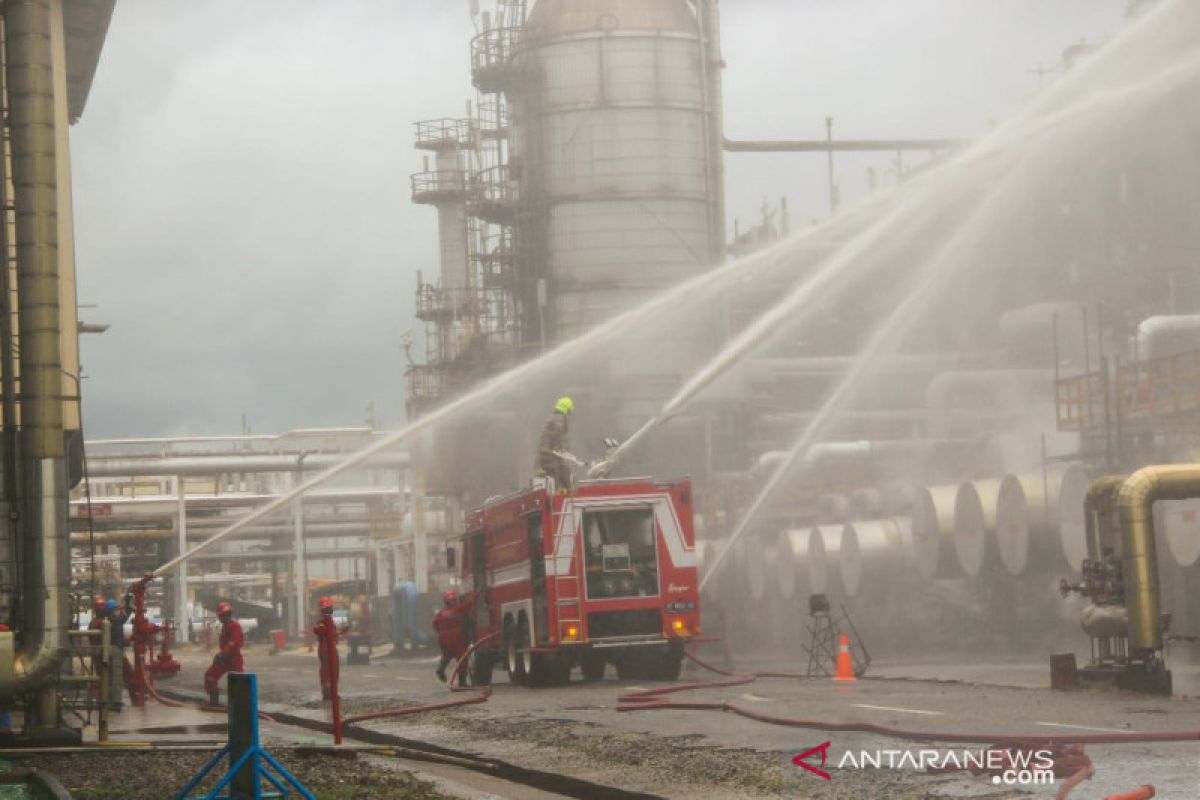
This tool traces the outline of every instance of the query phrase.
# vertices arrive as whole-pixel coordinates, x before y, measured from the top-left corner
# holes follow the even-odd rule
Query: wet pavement
[[[509,685],[502,671],[496,670],[494,693],[486,704],[364,724],[369,728],[538,769],[567,771],[582,778],[668,797],[1043,797],[1054,797],[1054,786],[997,787],[987,778],[963,774],[929,775],[914,769],[837,769],[847,752],[885,750],[978,750],[981,745],[919,742],[860,732],[826,732],[819,721],[875,723],[923,732],[939,731],[1001,736],[1060,736],[1176,730],[1200,731],[1200,700],[1188,697],[1152,697],[1094,691],[1052,692],[1046,688],[1048,669],[1039,663],[990,661],[973,664],[880,664],[869,678],[844,686],[828,680],[765,679],[746,685],[688,691],[675,699],[725,702],[766,713],[815,721],[813,728],[780,727],[718,711],[665,710],[617,712],[618,694],[650,685],[608,680],[584,685],[577,674],[569,686],[533,690]],[[1176,743],[1093,744],[1086,747],[1097,774],[1073,792],[1072,798],[1096,798],[1154,783],[1160,797],[1194,798],[1200,785],[1200,740]],[[343,713],[443,701],[451,696],[433,674],[434,656],[411,654],[404,658],[377,657],[367,666],[342,666]],[[281,708],[315,719],[329,718],[319,696],[315,656],[300,648],[272,657],[262,648],[247,651],[247,669],[258,673],[264,709]],[[198,650],[183,651],[184,673],[169,683],[173,689],[198,692],[201,674],[210,656]],[[828,741],[829,781],[790,764],[791,756]],[[713,674],[689,665],[683,680],[713,680]],[[794,669],[794,664],[756,662],[736,667]]]

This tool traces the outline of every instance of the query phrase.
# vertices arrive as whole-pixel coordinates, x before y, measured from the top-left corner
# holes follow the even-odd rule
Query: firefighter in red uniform
[[[473,605],[475,594],[471,593],[460,599],[455,590],[448,590],[443,595],[443,607],[436,612],[432,622],[433,628],[437,632],[441,658],[435,673],[442,682],[446,681],[446,667],[452,661],[457,662],[465,654],[467,647],[465,632],[465,625],[469,608]],[[466,669],[459,673],[459,685],[466,685]]]
[[[321,597],[318,604],[320,614],[318,622],[312,629],[317,641],[317,650],[320,663],[319,674],[323,700],[331,699],[333,685],[337,682],[339,671],[339,663],[336,645],[337,646],[339,632],[333,616],[334,605],[331,597]]]
[[[238,622],[233,618],[231,604],[223,601],[217,605],[217,616],[222,625],[219,637],[219,651],[214,656],[212,664],[205,674],[205,689],[212,705],[219,705],[219,680],[226,672],[241,672],[244,667],[242,653],[244,642],[243,630]]]

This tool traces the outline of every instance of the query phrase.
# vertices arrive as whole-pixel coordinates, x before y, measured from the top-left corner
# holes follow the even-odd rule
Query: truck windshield
[[[659,594],[655,529],[652,511],[648,508],[584,511],[583,522],[587,594],[590,599],[642,596],[651,596]]]

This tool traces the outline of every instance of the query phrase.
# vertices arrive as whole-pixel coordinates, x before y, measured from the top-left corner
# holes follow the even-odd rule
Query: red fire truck
[[[495,664],[503,663],[511,682],[533,686],[565,683],[577,663],[586,681],[600,680],[611,661],[622,679],[674,680],[679,675],[685,641],[699,633],[699,595],[690,480],[660,483],[645,478],[583,481],[572,494],[550,494],[541,487],[490,500],[467,519],[461,572],[467,588],[478,592],[467,622],[468,641],[489,640],[474,652],[469,670],[476,685],[488,684]]]

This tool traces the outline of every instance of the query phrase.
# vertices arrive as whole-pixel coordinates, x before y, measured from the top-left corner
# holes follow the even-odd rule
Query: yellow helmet
[[[569,397],[562,397],[555,403],[555,409],[559,412],[565,415],[569,415],[574,409],[574,401]]]

